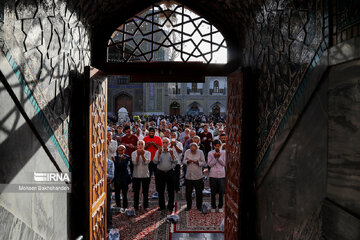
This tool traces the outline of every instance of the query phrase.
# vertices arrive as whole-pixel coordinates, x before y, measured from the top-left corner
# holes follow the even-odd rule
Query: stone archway
[[[169,112],[171,116],[172,115],[180,115],[180,109],[181,111],[180,106],[181,105],[177,102],[174,102],[172,103],[171,103]]]
[[[123,107],[127,109],[129,116],[131,116],[133,108],[132,109],[133,103],[133,97],[130,95],[126,93],[120,93],[120,94],[116,96],[115,101],[115,113],[117,113],[120,108]]]
[[[190,115],[198,115],[203,112],[203,109],[201,105],[197,102],[194,102],[189,105],[188,105],[186,113]]]
[[[214,105],[212,108],[212,115],[219,116],[220,114],[220,107],[218,105]]]
[[[168,61],[156,58],[155,50],[147,47],[142,44],[143,48],[140,46],[133,46],[129,43],[129,38],[134,40],[131,42],[137,42],[135,35],[131,34],[137,29],[145,29],[150,22],[144,21],[144,16],[149,15],[149,12],[141,12],[139,17],[135,16],[121,26],[114,26],[115,32],[112,32],[111,37],[105,41],[98,39],[107,50],[102,52],[97,59],[99,65],[102,66],[109,75],[124,74],[131,76],[131,81],[136,82],[142,82],[145,75],[147,80],[154,79],[158,82],[179,82],[194,83],[195,88],[197,84],[205,81],[205,76],[226,76],[230,75],[235,87],[238,87],[235,83],[242,82],[242,70],[234,72],[238,67],[237,55],[232,53],[232,49],[236,45],[233,38],[233,34],[227,35],[222,41],[217,44],[217,48],[222,47],[225,42],[229,55],[225,64],[211,64],[212,57],[206,58],[206,54],[191,52],[190,54],[183,51],[179,52],[182,63],[180,64],[174,61]],[[232,101],[234,113],[229,121],[231,127],[228,133],[231,134],[232,143],[236,146],[236,152],[232,149],[228,151],[229,163],[232,166],[225,180],[234,188],[228,189],[229,194],[225,197],[225,236],[229,239],[238,239],[240,235],[239,232],[242,218],[240,197],[236,193],[243,194],[240,182],[244,176],[239,174],[240,170],[240,156],[239,151],[241,147],[240,134],[242,126],[241,124],[240,105],[243,101],[238,101],[242,93],[239,88],[235,88],[227,98],[233,98],[237,101]],[[208,111],[208,104],[196,97],[185,103],[186,108],[183,112],[193,115],[198,115]],[[146,10],[158,13],[168,14],[172,12],[178,14],[180,13],[169,8],[164,11],[159,5],[154,5]],[[170,107],[170,114],[176,112],[174,101]],[[156,38],[149,41],[154,45],[160,45]],[[219,113],[223,109],[219,104]],[[150,30],[146,30],[146,35],[149,35]],[[191,89],[198,94],[198,89]],[[175,43],[171,43],[170,46],[174,47]],[[153,29],[150,31],[157,31],[160,29]],[[211,30],[208,34],[212,35],[213,31]],[[183,39],[181,43],[177,42],[176,45],[182,44]],[[204,20],[209,26],[212,25]],[[192,35],[184,32],[182,34]],[[165,21],[172,21],[170,18]],[[210,48],[210,55],[213,50]],[[200,58],[205,56],[204,60]],[[223,33],[220,29],[219,33]],[[162,31],[165,33],[170,31]],[[191,56],[192,61],[189,61]],[[157,27],[162,26],[158,24]]]

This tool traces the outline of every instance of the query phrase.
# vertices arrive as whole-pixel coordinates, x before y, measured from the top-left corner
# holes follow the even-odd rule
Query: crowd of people
[[[136,121],[123,122],[120,126],[108,121],[107,135],[108,157],[107,164],[108,178],[108,205],[110,207],[112,190],[110,183],[114,183],[116,205],[123,212],[129,207],[128,200],[129,183],[132,183],[132,189],[134,193],[134,207],[135,211],[139,209],[140,188],[142,189],[143,199],[142,206],[145,211],[149,211],[149,188],[151,176],[155,176],[155,185],[156,191],[155,195],[158,199],[159,211],[168,210],[173,211],[174,207],[175,193],[180,191],[181,186],[185,186],[185,196],[187,204],[186,211],[192,209],[192,193],[195,188],[196,202],[196,208],[201,211],[203,199],[204,179],[203,175],[204,171],[209,171],[209,180],[211,199],[211,212],[223,212],[223,202],[225,186],[226,138],[226,126],[224,122],[224,117],[204,116],[206,115],[194,116],[148,116],[144,121],[142,116]],[[111,208],[108,207],[108,223],[111,226]],[[167,205],[165,199],[165,189],[167,190],[168,198]],[[216,194],[219,194],[219,201],[216,205]]]

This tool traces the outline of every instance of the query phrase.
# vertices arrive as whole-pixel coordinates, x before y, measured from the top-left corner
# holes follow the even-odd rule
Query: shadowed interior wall
[[[320,215],[322,203],[326,195],[327,141],[327,81],[323,81],[320,87],[310,101],[299,121],[292,131],[288,141],[285,143],[274,164],[262,183],[257,190],[258,222],[257,234],[259,239],[294,239],[289,236],[291,236],[298,240],[299,235],[306,239],[318,239],[321,235],[321,220]],[[308,227],[307,232],[303,231],[304,226]]]
[[[324,205],[323,214],[324,221],[323,226],[324,234],[325,238],[330,240],[341,239],[347,240],[354,239],[360,239],[360,155],[360,126],[359,122],[360,114],[360,60],[356,60],[333,67],[329,70],[328,111],[329,118],[328,121],[328,159],[327,163],[328,167],[327,176],[327,198]]]
[[[63,0],[47,0],[43,1],[31,0],[21,0],[15,1],[11,0],[0,3],[0,21],[1,25],[0,38],[0,54],[1,60],[0,69],[3,76],[0,90],[1,118],[0,141],[1,157],[0,175],[2,184],[17,183],[33,183],[33,172],[68,172],[72,170],[72,161],[70,151],[72,145],[69,137],[70,111],[70,97],[73,93],[70,83],[70,76],[82,76],[85,65],[89,65],[90,53],[89,31],[84,21],[80,20],[79,11],[73,3]],[[69,193],[1,193],[0,199],[1,219],[0,239],[68,239],[69,233]]]
[[[250,6],[252,16],[245,34],[243,65],[250,67],[257,76],[259,105],[257,135],[256,183],[257,213],[257,239],[358,239],[359,214],[357,203],[360,199],[357,188],[351,187],[358,185],[357,157],[358,153],[353,146],[359,138],[357,133],[358,125],[354,120],[359,108],[357,104],[358,92],[355,65],[339,67],[338,74],[334,76],[333,69],[329,70],[329,66],[360,58],[357,39],[341,43],[358,35],[359,18],[344,13],[359,9],[359,4],[354,1],[344,2],[321,0],[304,1],[286,0],[278,1],[253,2]],[[326,71],[331,71],[328,78]]]
[[[252,3],[251,21],[246,31],[243,65],[251,67],[252,71],[259,77],[253,81],[258,81],[258,113],[256,175],[257,197],[257,211],[256,232],[258,239],[297,239],[301,237],[308,239],[317,239],[321,234],[321,223],[320,214],[322,201],[325,197],[327,144],[327,111],[326,86],[324,82],[316,96],[308,103],[311,95],[320,80],[319,79],[310,84],[313,88],[305,88],[304,83],[309,77],[313,67],[319,64],[319,58],[326,49],[328,44],[328,26],[324,19],[328,20],[327,1],[318,0],[306,1],[289,0],[281,1],[274,1]],[[304,88],[310,91],[307,95],[299,100],[300,94]],[[303,226],[311,227],[307,232],[302,230]],[[300,102],[300,106],[295,106],[296,102]],[[286,124],[289,120],[292,124]]]

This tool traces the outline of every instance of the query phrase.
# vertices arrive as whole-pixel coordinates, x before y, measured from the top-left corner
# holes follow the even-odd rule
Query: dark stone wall
[[[355,62],[327,69],[332,65],[359,58],[358,32],[360,20],[352,14],[358,7],[358,1],[345,2],[320,0],[307,1],[285,0],[283,1],[267,1],[250,4],[252,18],[246,31],[243,52],[243,64],[250,67],[255,74],[252,80],[258,83],[258,114],[256,174],[255,178],[257,205],[257,238],[265,239],[359,239],[359,207],[360,197],[358,189],[358,160],[359,153],[357,149],[358,129],[358,88],[359,63]]]
[[[354,214],[360,216],[360,188],[360,150],[359,146],[360,142],[360,125],[359,121],[360,117],[360,60],[349,63],[340,65],[331,68],[329,74],[329,92],[328,96],[329,100],[329,137],[328,144],[329,148],[328,155],[328,178],[327,187],[328,197],[340,204],[347,209],[351,209]]]
[[[257,148],[259,153],[258,165],[260,160],[264,157],[266,151],[269,146],[272,139],[276,134],[276,130],[284,117],[291,102],[301,84],[308,69],[322,44],[326,44],[325,40],[328,34],[325,27],[324,18],[329,19],[325,7],[326,1],[320,0],[303,1],[293,0],[278,0],[274,1],[257,2],[252,5],[252,20],[249,26],[246,30],[243,65],[247,66],[251,66],[253,70],[259,72],[259,90],[258,94],[259,100],[259,109],[258,113],[259,125],[257,130],[258,136]]]
[[[327,191],[327,200],[324,209],[324,236],[328,239],[360,239],[360,150],[359,146],[360,142],[360,59],[332,67],[329,71],[329,81],[328,100],[329,108],[328,113],[329,117],[328,122],[328,156]]]
[[[310,227],[312,231],[302,232],[301,237],[298,236],[290,239],[317,239],[321,233],[321,218],[318,209],[321,209],[322,202],[326,194],[326,187],[327,143],[327,82],[324,80],[321,86],[311,100],[293,131],[289,139],[283,147],[278,156],[276,161],[260,186],[258,186],[257,193],[258,221],[258,239],[287,239],[288,236],[296,235],[296,229],[302,228],[307,222],[311,222]]]

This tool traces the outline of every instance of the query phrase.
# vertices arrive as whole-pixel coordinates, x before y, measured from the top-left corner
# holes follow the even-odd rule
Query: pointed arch
[[[219,85],[219,81],[217,80],[215,80],[214,83],[214,93],[219,93],[220,91]]]
[[[121,107],[125,107],[130,115],[132,115],[133,107],[133,96],[127,92],[126,91],[122,91],[120,92],[114,96],[115,104],[115,113],[116,115],[118,111]]]
[[[219,113],[224,113],[226,112],[226,108],[225,107],[222,103],[218,102],[216,102],[212,104],[209,109],[210,113],[213,113],[213,111],[216,107],[217,109],[218,107]]]
[[[180,115],[181,106],[179,102],[175,101],[174,101],[170,104],[170,108],[169,111],[170,115]]]
[[[203,113],[203,108],[201,104],[196,101],[193,102],[187,106],[186,113],[192,115],[197,115],[201,113]]]

